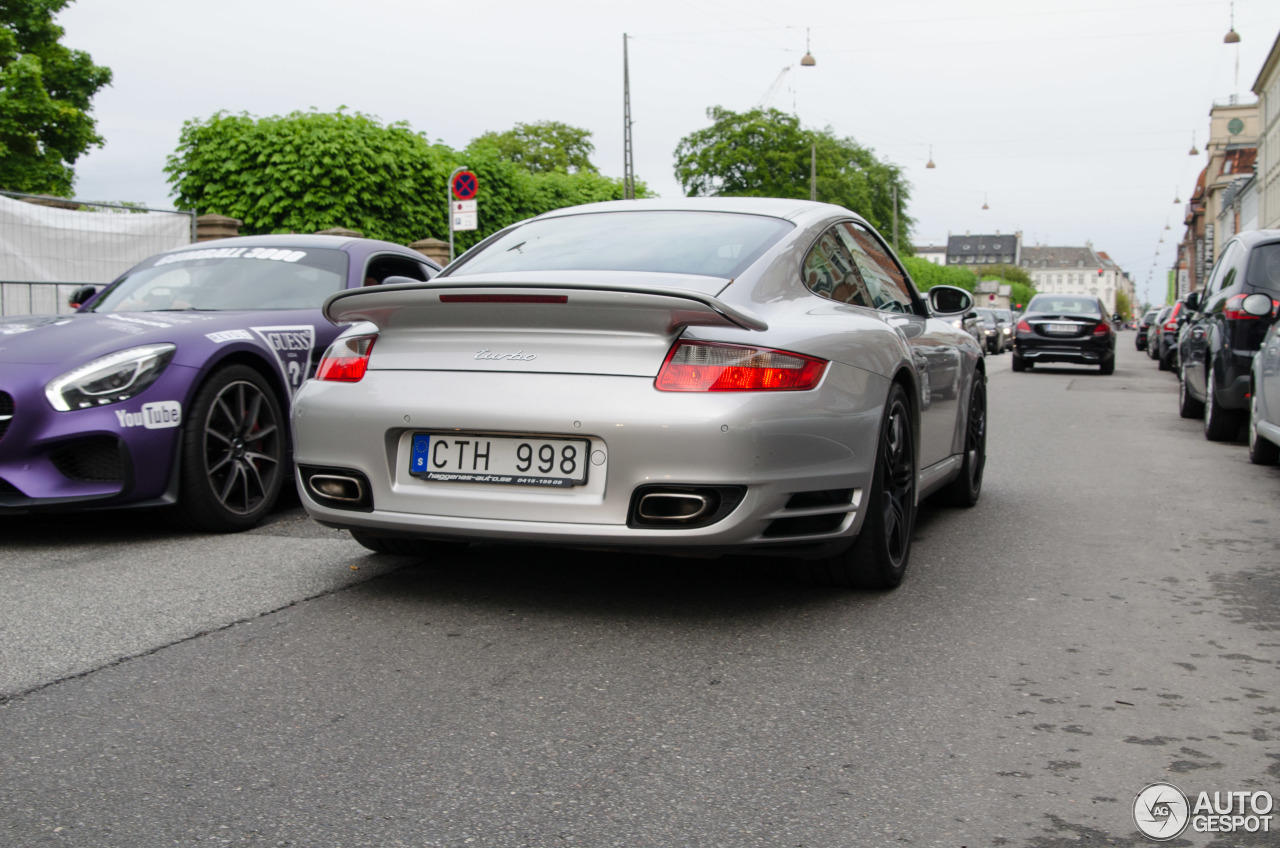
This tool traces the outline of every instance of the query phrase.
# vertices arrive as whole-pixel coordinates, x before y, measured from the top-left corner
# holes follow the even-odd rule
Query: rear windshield
[[[91,308],[97,312],[264,310],[319,308],[329,295],[346,287],[348,260],[346,252],[332,249],[248,248],[202,248],[162,254],[143,263],[106,292]]]
[[[1273,293],[1280,293],[1280,243],[1273,243],[1255,247],[1249,259],[1246,282],[1252,287],[1264,289]]]
[[[759,215],[693,211],[625,211],[590,213],[535,220],[511,230],[466,259],[462,265],[450,271],[448,276],[457,276],[525,271],[585,270],[590,271],[633,271],[698,275],[734,279],[794,227],[789,221]]]
[[[1026,312],[1031,313],[1041,313],[1061,315],[1079,315],[1083,317],[1100,317],[1101,313],[1098,301],[1094,298],[1065,295],[1036,295],[1030,303]]]

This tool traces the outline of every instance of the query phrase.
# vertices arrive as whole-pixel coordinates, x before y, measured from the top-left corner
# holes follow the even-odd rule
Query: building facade
[[[997,232],[993,235],[974,235],[967,233],[961,236],[948,236],[945,265],[985,265],[1006,264],[1017,265],[1021,264],[1021,232],[1003,235]]]
[[[1132,307],[1133,301],[1133,283],[1126,273],[1104,252],[1095,251],[1091,244],[1087,243],[1084,247],[1030,246],[1022,248],[1020,266],[1028,273],[1037,292],[1097,296],[1106,304],[1109,313],[1116,313],[1116,295],[1118,291],[1125,293]]]
[[[1252,88],[1259,99],[1259,131],[1256,185],[1254,189],[1257,200],[1257,229],[1280,229],[1280,35],[1278,35]]]

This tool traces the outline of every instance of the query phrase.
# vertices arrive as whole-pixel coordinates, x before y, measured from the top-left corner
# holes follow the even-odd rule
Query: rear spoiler
[[[330,296],[323,306],[324,315],[333,323],[371,322],[383,329],[393,326],[414,327],[453,327],[472,324],[501,310],[503,318],[512,319],[514,312],[504,308],[510,305],[570,304],[580,320],[569,322],[587,329],[604,329],[590,322],[591,309],[628,312],[635,310],[636,323],[645,323],[640,314],[666,314],[661,320],[671,330],[681,326],[731,326],[754,331],[768,330],[768,324],[756,314],[701,292],[661,287],[573,282],[517,282],[483,281],[463,282],[459,279],[441,278],[427,282],[409,281],[342,291]],[[534,309],[527,314],[532,325],[542,325],[549,317],[545,311]],[[392,277],[388,281],[407,279]]]

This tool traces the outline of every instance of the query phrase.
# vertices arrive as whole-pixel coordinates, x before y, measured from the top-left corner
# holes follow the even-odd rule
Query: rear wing
[[[536,329],[574,331],[636,333],[668,335],[685,326],[722,326],[761,331],[768,329],[766,321],[748,310],[728,304],[711,295],[685,289],[612,283],[475,280],[467,282],[460,278],[438,278],[425,282],[416,281],[341,291],[329,297],[323,306],[325,316],[334,323],[371,322],[381,329]]]

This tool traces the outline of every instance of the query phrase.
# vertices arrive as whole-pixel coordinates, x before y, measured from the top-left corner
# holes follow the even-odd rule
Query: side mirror
[[[1272,301],[1269,295],[1259,293],[1250,295],[1245,298],[1242,304],[1243,311],[1250,315],[1261,317],[1269,317],[1272,312]]]
[[[967,313],[974,307],[974,298],[969,292],[956,287],[941,285],[929,289],[927,295],[930,306],[934,313],[940,315],[956,315],[962,313]]]
[[[75,289],[68,298],[67,304],[73,309],[77,309],[96,295],[98,290],[96,286],[85,286]]]
[[[1112,320],[1115,322],[1121,322],[1123,319],[1120,313],[1116,312],[1118,313],[1113,313]]]
[[[1198,311],[1200,306],[1200,292],[1190,292],[1185,299],[1185,310]]]

